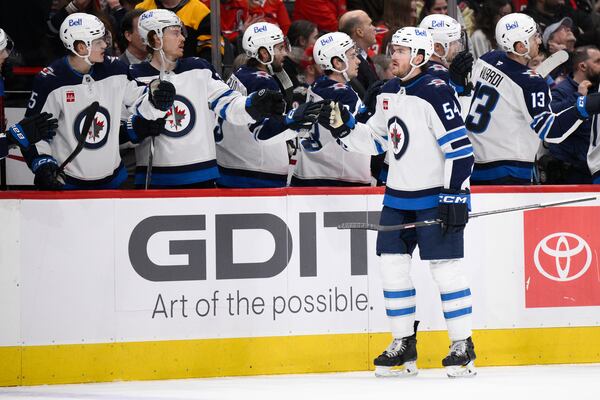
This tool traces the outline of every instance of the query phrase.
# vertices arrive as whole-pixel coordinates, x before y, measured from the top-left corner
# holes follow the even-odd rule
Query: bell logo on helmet
[[[80,17],[79,19],[73,20],[69,20],[69,27],[77,26],[81,26],[82,24],[82,20]]]
[[[515,21],[511,23],[506,23],[505,27],[506,27],[507,30],[510,30],[518,28],[519,26],[517,21]]]
[[[444,21],[440,20],[432,20],[431,25],[432,28],[441,28],[445,27],[445,25]]]
[[[334,41],[333,36],[330,35],[325,38],[321,38],[320,40],[320,44],[323,46],[324,46]]]
[[[415,29],[415,35],[418,36],[427,36],[427,34],[425,30],[419,29]]]
[[[255,33],[259,33],[268,31],[267,30],[267,25],[263,25],[261,26],[255,26],[253,30],[254,32]]]
[[[141,20],[145,20],[152,17],[153,16],[153,12],[146,12],[141,15]]]

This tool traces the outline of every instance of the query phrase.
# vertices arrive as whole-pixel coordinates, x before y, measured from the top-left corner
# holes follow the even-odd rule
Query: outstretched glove
[[[285,104],[282,93],[278,91],[262,89],[247,96],[245,108],[248,114],[256,121],[260,121],[272,115],[282,115],[285,110]]]
[[[330,104],[325,104],[322,108],[319,114],[318,122],[331,132],[332,136],[337,139],[347,136],[355,126],[355,120],[352,114],[348,110],[347,108],[337,102],[330,101]]]
[[[467,190],[461,190],[443,189],[439,196],[438,209],[438,219],[442,220],[441,224],[442,232],[444,233],[456,231],[464,227],[468,221],[468,204],[470,196],[470,192]]]
[[[586,96],[582,96],[578,97],[576,104],[576,108],[580,118],[583,119],[589,118],[592,115],[596,114],[600,114],[600,93],[594,93]]]
[[[56,160],[52,157],[44,155],[35,159],[32,164],[32,170],[35,175],[34,184],[39,190],[61,190],[64,185],[64,177],[60,171]]]
[[[57,119],[53,118],[51,113],[45,112],[34,116],[22,119],[19,123],[9,126],[7,130],[7,136],[9,143],[19,146],[24,151],[28,149],[31,144],[35,144],[41,140],[50,139],[56,134],[55,130],[57,129],[58,125]]]
[[[172,107],[175,97],[176,91],[174,85],[170,82],[162,80],[156,79],[151,81],[149,85],[149,100],[153,106],[157,109],[161,111],[166,111]]]
[[[471,84],[468,80],[468,75],[472,70],[474,59],[472,54],[468,50],[464,50],[456,55],[449,67],[450,84],[460,96],[469,96],[472,88]]]
[[[319,102],[309,102],[302,104],[295,109],[293,109],[286,115],[285,120],[286,125],[291,129],[295,130],[306,129],[311,129],[312,125],[316,123],[320,112],[324,105],[323,101]]]
[[[149,137],[155,137],[164,132],[165,122],[166,118],[161,118],[154,120],[148,120],[141,117],[132,115],[127,122],[128,135],[133,143],[138,143]]]

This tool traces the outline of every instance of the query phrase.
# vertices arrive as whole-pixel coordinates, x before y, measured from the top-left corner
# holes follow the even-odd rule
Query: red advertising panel
[[[600,246],[600,207],[561,207],[529,211],[524,213],[524,251],[526,308],[547,307],[592,306],[600,305],[600,271],[598,253]]]

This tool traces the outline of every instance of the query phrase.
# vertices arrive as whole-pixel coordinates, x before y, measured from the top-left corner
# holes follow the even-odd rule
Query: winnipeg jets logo
[[[440,64],[433,64],[428,68],[433,71],[440,71],[445,72],[449,70],[444,66]]]
[[[100,148],[106,144],[110,131],[110,115],[107,109],[101,106],[100,106],[93,118],[91,125],[87,132],[82,132],[83,126],[85,122],[85,114],[82,110],[77,116],[74,123],[74,129],[75,140],[83,134],[86,135],[84,146],[87,149],[92,150]]]
[[[530,69],[524,72],[523,71],[523,75],[528,75],[528,76],[533,78],[534,77],[542,77],[535,71]]]
[[[53,69],[50,67],[45,67],[40,71],[40,75],[45,77],[48,76],[55,76]]]
[[[165,118],[165,135],[172,137],[180,137],[185,135],[191,131],[195,124],[196,117],[195,116],[195,110],[189,100],[183,96],[179,95],[176,95],[173,105],[167,112]]]
[[[433,85],[437,87],[438,86],[446,85],[446,82],[444,80],[440,79],[434,79],[427,85]]]
[[[332,86],[334,90],[342,90],[347,88],[346,84],[342,83],[336,83]]]
[[[388,135],[389,141],[392,145],[392,151],[396,160],[399,160],[405,152],[407,148],[409,140],[408,131],[406,125],[399,117],[393,117],[388,120],[387,126],[388,128]]]

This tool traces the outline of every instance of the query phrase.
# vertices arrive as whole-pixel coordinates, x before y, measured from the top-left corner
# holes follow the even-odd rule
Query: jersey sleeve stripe
[[[440,137],[437,141],[440,147],[452,141],[466,137],[466,130],[463,126],[459,128],[451,131]]]
[[[445,154],[445,158],[448,159],[452,159],[465,156],[471,155],[473,152],[473,146],[469,146],[462,149],[456,151],[450,152]]]
[[[554,115],[551,115],[542,127],[539,134],[539,138],[543,141],[546,137],[551,128],[553,123],[554,123],[555,117]]]
[[[210,107],[211,110],[214,110],[218,103],[221,99],[228,96],[234,92],[233,90],[229,89],[214,100],[211,102]]]

